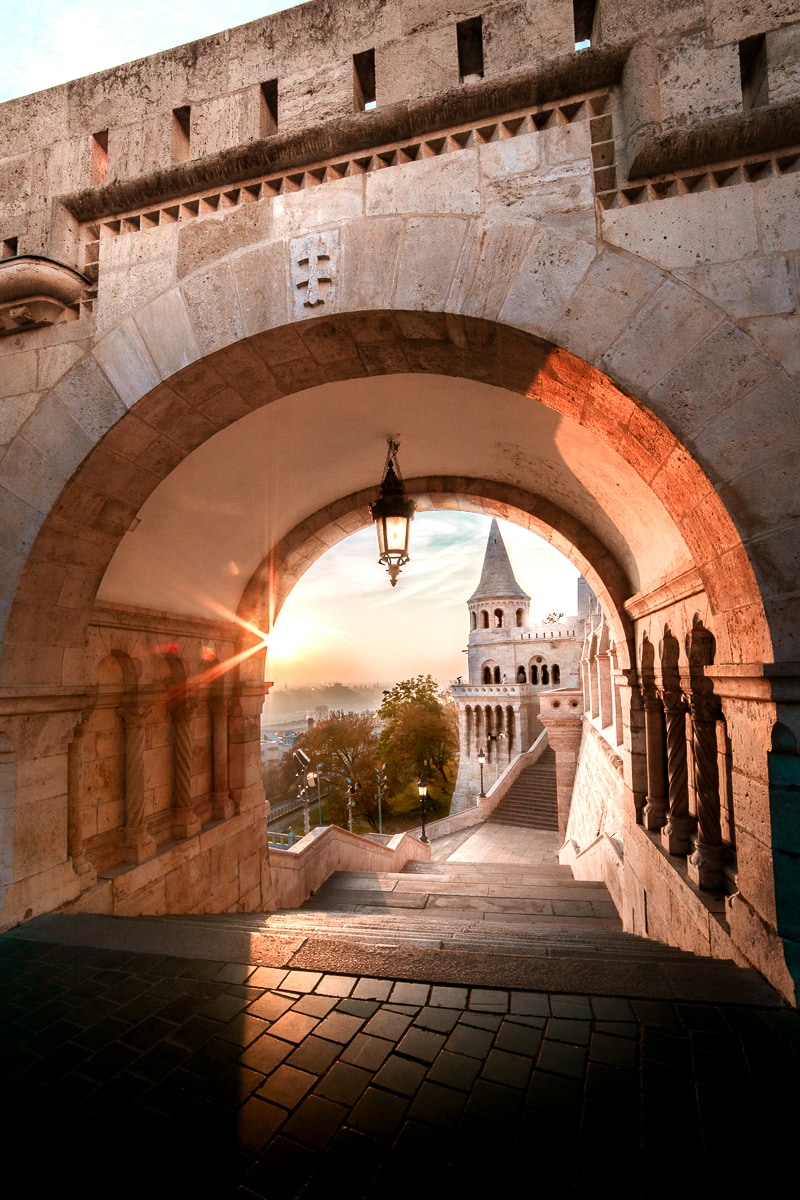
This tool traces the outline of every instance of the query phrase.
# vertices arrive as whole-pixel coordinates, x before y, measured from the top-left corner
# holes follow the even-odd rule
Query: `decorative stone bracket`
[[[70,267],[41,256],[27,255],[0,260],[0,336],[39,327],[77,319],[79,302],[88,298],[91,285],[85,277]]]

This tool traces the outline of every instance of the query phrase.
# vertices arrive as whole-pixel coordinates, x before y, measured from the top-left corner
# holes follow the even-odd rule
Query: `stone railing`
[[[336,871],[399,872],[409,861],[426,861],[430,859],[430,847],[408,832],[395,835],[384,844],[371,838],[361,837],[336,826],[315,829],[287,849],[269,848],[270,890],[269,908],[273,910],[297,908]]]

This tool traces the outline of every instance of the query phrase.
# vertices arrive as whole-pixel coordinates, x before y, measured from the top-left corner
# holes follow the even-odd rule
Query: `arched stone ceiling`
[[[406,479],[440,476],[486,479],[542,497],[588,529],[616,560],[629,578],[631,592],[640,591],[691,560],[684,542],[662,504],[620,454],[573,419],[507,389],[472,380],[441,375],[397,374],[327,383],[276,400],[222,430],[184,459],[158,486],[141,507],[135,527],[123,537],[105,573],[97,599],[200,616],[219,616],[220,607],[236,611],[243,588],[270,549],[308,517],[363,489],[376,488],[382,471],[387,434],[401,436],[400,464]]]

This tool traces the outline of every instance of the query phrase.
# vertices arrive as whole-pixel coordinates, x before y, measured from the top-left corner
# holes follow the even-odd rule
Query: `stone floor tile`
[[[345,1045],[359,1032],[364,1022],[362,1018],[352,1016],[336,1010],[320,1021],[315,1030],[316,1036]]]
[[[312,1095],[305,1100],[287,1122],[284,1131],[286,1135],[306,1145],[323,1150],[330,1142],[342,1124],[347,1111],[344,1107],[320,1096]]]
[[[548,1040],[563,1042],[573,1045],[588,1046],[591,1034],[591,1023],[587,1021],[566,1018],[552,1017],[546,1025],[546,1036]]]
[[[247,1010],[249,1014],[270,1022],[275,1022],[286,1012],[290,1009],[295,1002],[293,998],[268,991],[252,1003]]]
[[[367,1134],[354,1129],[343,1128],[336,1135],[322,1157],[314,1177],[303,1192],[303,1200],[330,1200],[338,1194],[353,1200],[365,1194],[384,1160],[386,1151],[383,1143]]]
[[[270,1034],[264,1034],[244,1050],[239,1057],[241,1062],[246,1066],[265,1075],[272,1071],[287,1058],[294,1048],[292,1043],[278,1039]]]
[[[380,1004],[376,1001],[372,1001],[350,998],[339,1001],[336,1005],[337,1011],[362,1018],[366,1020],[374,1015],[380,1009]]]
[[[469,1008],[478,1012],[507,1013],[509,1004],[509,993],[504,991],[475,988],[470,991],[469,1002]]]
[[[317,1082],[317,1076],[283,1063],[270,1074],[256,1093],[261,1098],[290,1110],[294,1108]]]
[[[627,999],[615,997],[591,997],[590,1002],[594,1017],[599,1021],[613,1021],[630,1022],[635,1019],[633,1010]]]
[[[364,1032],[369,1035],[393,1039],[401,1037],[411,1023],[411,1017],[403,1014],[388,1011],[383,1007],[379,1012],[374,1015],[364,1027]]]
[[[318,1164],[319,1156],[316,1151],[278,1133],[260,1155],[257,1162],[246,1173],[243,1185],[233,1195],[242,1200],[251,1200],[254,1196],[268,1200],[295,1200]]]
[[[219,1027],[217,1023],[195,1014],[169,1033],[166,1040],[185,1047],[189,1050],[194,1050],[218,1033]]]
[[[217,1033],[217,1037],[243,1047],[250,1045],[268,1029],[269,1023],[247,1013],[241,1013],[221,1027]]]
[[[376,1086],[407,1096],[413,1095],[417,1090],[425,1077],[427,1068],[425,1064],[392,1054],[386,1061],[374,1078],[374,1082]]]
[[[408,1107],[408,1101],[404,1098],[371,1086],[364,1094],[348,1118],[348,1123],[355,1128],[381,1138],[390,1138],[395,1134],[403,1119]]]
[[[346,976],[329,974],[323,976],[314,989],[315,993],[327,996],[345,997],[350,995],[357,982],[357,978],[353,976]]]
[[[595,1032],[618,1038],[639,1041],[640,1026],[634,1022],[617,1022],[595,1021]]]
[[[280,1127],[288,1115],[284,1109],[252,1096],[244,1104],[237,1115],[237,1133],[239,1145],[256,1155]]]
[[[593,1016],[589,999],[582,996],[560,995],[554,995],[550,997],[551,1016],[571,1019],[583,1019],[591,1021]]]
[[[198,1011],[204,1017],[222,1022],[227,1022],[243,1011],[247,1006],[247,1001],[227,993],[223,993],[201,1007]]]
[[[549,997],[545,994],[514,991],[510,993],[510,1012],[513,1014],[550,1017],[550,1006]]]
[[[214,978],[218,981],[235,984],[242,984],[246,981],[252,982],[259,971],[272,969],[255,967],[249,964],[229,963],[222,963]],[[261,986],[279,986],[279,981],[275,983],[269,983]],[[276,974],[282,975],[286,972],[277,971]]]
[[[443,1007],[461,1010],[466,1008],[468,989],[460,987],[451,987],[439,985],[433,985],[428,1003],[431,1007]]]
[[[495,1036],[493,1031],[486,1030],[468,1026],[461,1022],[453,1031],[446,1043],[446,1049],[452,1053],[465,1055],[482,1060],[489,1051]]]
[[[447,1087],[433,1081],[425,1081],[412,1103],[408,1114],[411,1119],[424,1122],[448,1129],[456,1125],[460,1117],[467,1098],[464,1092]]]
[[[246,977],[248,985],[263,989],[275,989],[280,988],[289,974],[285,968],[277,968],[258,966],[254,968],[247,968],[250,972]],[[302,990],[298,988],[294,990]]]
[[[270,1033],[275,1037],[296,1043],[300,1042],[319,1025],[318,1019],[293,1011],[288,1011],[270,1026]]]
[[[397,1050],[399,1054],[428,1063],[432,1063],[445,1043],[445,1035],[432,1031],[421,1029],[413,1025],[398,1043]]]
[[[413,1024],[417,1027],[447,1033],[453,1029],[461,1015],[460,1010],[440,1008],[425,1006],[419,1013]]]
[[[430,990],[429,985],[421,983],[396,982],[390,995],[390,1003],[413,1006],[422,1006],[427,1003]]]
[[[469,1091],[478,1075],[481,1069],[481,1060],[463,1055],[453,1053],[445,1049],[437,1057],[428,1073],[429,1079],[463,1091]]]
[[[337,1003],[337,997],[313,994],[304,994],[300,999],[295,1001],[292,1007],[294,1011],[321,1018],[325,1016],[335,1008]]]
[[[390,994],[393,984],[390,980],[381,979],[361,978],[352,993],[353,998],[380,1001],[386,1000]]]
[[[633,1040],[611,1036],[596,1032],[591,1037],[589,1054],[590,1062],[600,1063],[621,1068],[636,1069],[638,1062],[638,1044]]]
[[[537,1066],[531,1079],[526,1098],[526,1105],[540,1113],[548,1113],[556,1119],[572,1122],[579,1116],[583,1097],[582,1082],[578,1079],[554,1075]]]
[[[462,1014],[460,1022],[463,1025],[478,1028],[489,1031],[496,1032],[499,1028],[503,1020],[502,1014],[496,1013],[467,1011]]]
[[[520,1113],[522,1106],[522,1097],[519,1090],[502,1085],[496,1081],[478,1078],[468,1098],[465,1113],[473,1119],[467,1126],[468,1135],[475,1121],[484,1121],[496,1127],[501,1126],[513,1116]]]
[[[333,1064],[327,1074],[320,1080],[315,1093],[342,1104],[352,1106],[358,1099],[373,1078],[372,1072],[344,1062],[338,1061]]]
[[[488,1079],[505,1085],[523,1090],[527,1087],[533,1064],[532,1058],[512,1053],[495,1048],[491,1050],[484,1063],[481,1074],[482,1078]]]
[[[285,990],[301,993],[313,991],[322,977],[322,972],[299,970],[290,970],[285,975],[280,986]]]
[[[587,1051],[585,1047],[574,1046],[559,1042],[545,1040],[542,1045],[537,1065],[543,1070],[557,1074],[561,1074],[577,1078],[583,1077]]]
[[[369,1070],[375,1071],[379,1069],[393,1048],[393,1043],[386,1039],[368,1036],[362,1032],[358,1034],[341,1053],[340,1057],[343,1062],[349,1062]]]
[[[542,1033],[540,1028],[517,1024],[508,1019],[503,1021],[496,1036],[494,1045],[499,1049],[519,1054],[526,1055],[531,1058],[536,1055],[541,1041]]]
[[[317,1038],[312,1035],[303,1040],[287,1060],[290,1065],[312,1072],[319,1076],[325,1072],[338,1055],[341,1048],[336,1043]]]

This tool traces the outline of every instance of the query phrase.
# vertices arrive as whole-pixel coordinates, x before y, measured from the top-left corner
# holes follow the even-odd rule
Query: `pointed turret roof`
[[[480,581],[475,591],[467,603],[498,598],[517,598],[527,600],[531,599],[520,587],[515,578],[497,520],[493,518],[488,538]]]

